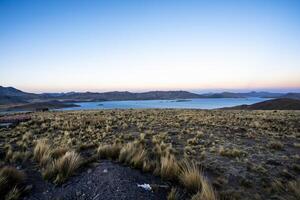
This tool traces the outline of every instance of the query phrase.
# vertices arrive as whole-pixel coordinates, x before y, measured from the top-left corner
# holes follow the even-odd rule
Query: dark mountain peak
[[[26,95],[31,93],[27,93],[17,89],[13,87],[6,87],[0,86],[0,95],[9,96],[21,96]]]

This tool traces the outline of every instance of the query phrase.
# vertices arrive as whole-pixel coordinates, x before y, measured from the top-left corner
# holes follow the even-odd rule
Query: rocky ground
[[[129,167],[118,164],[111,161],[104,160],[93,164],[93,166],[79,173],[70,179],[65,183],[59,186],[43,181],[41,176],[37,173],[29,173],[29,182],[33,183],[33,188],[29,195],[24,198],[24,200],[51,200],[55,199],[72,200],[78,199],[79,200],[131,200],[136,198],[144,200],[149,200],[166,199],[169,189],[169,185],[161,181],[159,178],[147,173],[143,173],[138,170],[133,169]],[[142,188],[143,184],[149,184],[151,188]]]

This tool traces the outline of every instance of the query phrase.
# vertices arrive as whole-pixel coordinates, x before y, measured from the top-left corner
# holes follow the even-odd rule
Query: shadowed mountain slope
[[[282,98],[278,98],[280,99],[274,99],[261,102],[250,105],[243,105],[225,108],[222,109],[231,110],[300,110],[300,100],[294,99]]]

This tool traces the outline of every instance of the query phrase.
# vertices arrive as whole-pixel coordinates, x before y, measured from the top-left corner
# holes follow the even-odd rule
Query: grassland
[[[42,174],[45,180],[58,185],[64,183],[80,169],[84,170],[86,165],[100,159],[110,159],[148,173],[152,173],[174,186],[166,198],[171,199],[247,199],[300,199],[300,111],[232,111],[168,110],[151,109],[147,110],[115,110],[30,113],[31,120],[19,124],[13,128],[0,128],[0,154],[1,158],[0,181],[0,187],[9,181],[14,180],[6,190],[0,190],[0,194],[8,200],[30,192],[27,186],[26,177],[30,170],[35,170]],[[180,196],[183,190],[184,197]]]

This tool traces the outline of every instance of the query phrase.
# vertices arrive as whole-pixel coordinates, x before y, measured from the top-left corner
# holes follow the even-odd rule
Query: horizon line
[[[186,91],[200,94],[203,93],[215,93],[226,92],[239,93],[244,92],[242,93],[251,92],[262,92],[285,93],[296,93],[300,92],[300,86],[298,87],[265,87],[243,88],[150,88],[140,89],[128,88],[118,89],[114,88],[108,89],[74,89],[53,89],[47,90],[37,89],[31,88],[31,89],[24,87],[18,87],[12,86],[0,85],[0,86],[7,87],[11,87],[15,88],[24,92],[35,93],[39,94],[46,93],[65,93],[76,92],[80,93],[89,92],[93,93],[116,92],[126,92],[139,93],[155,91]]]

